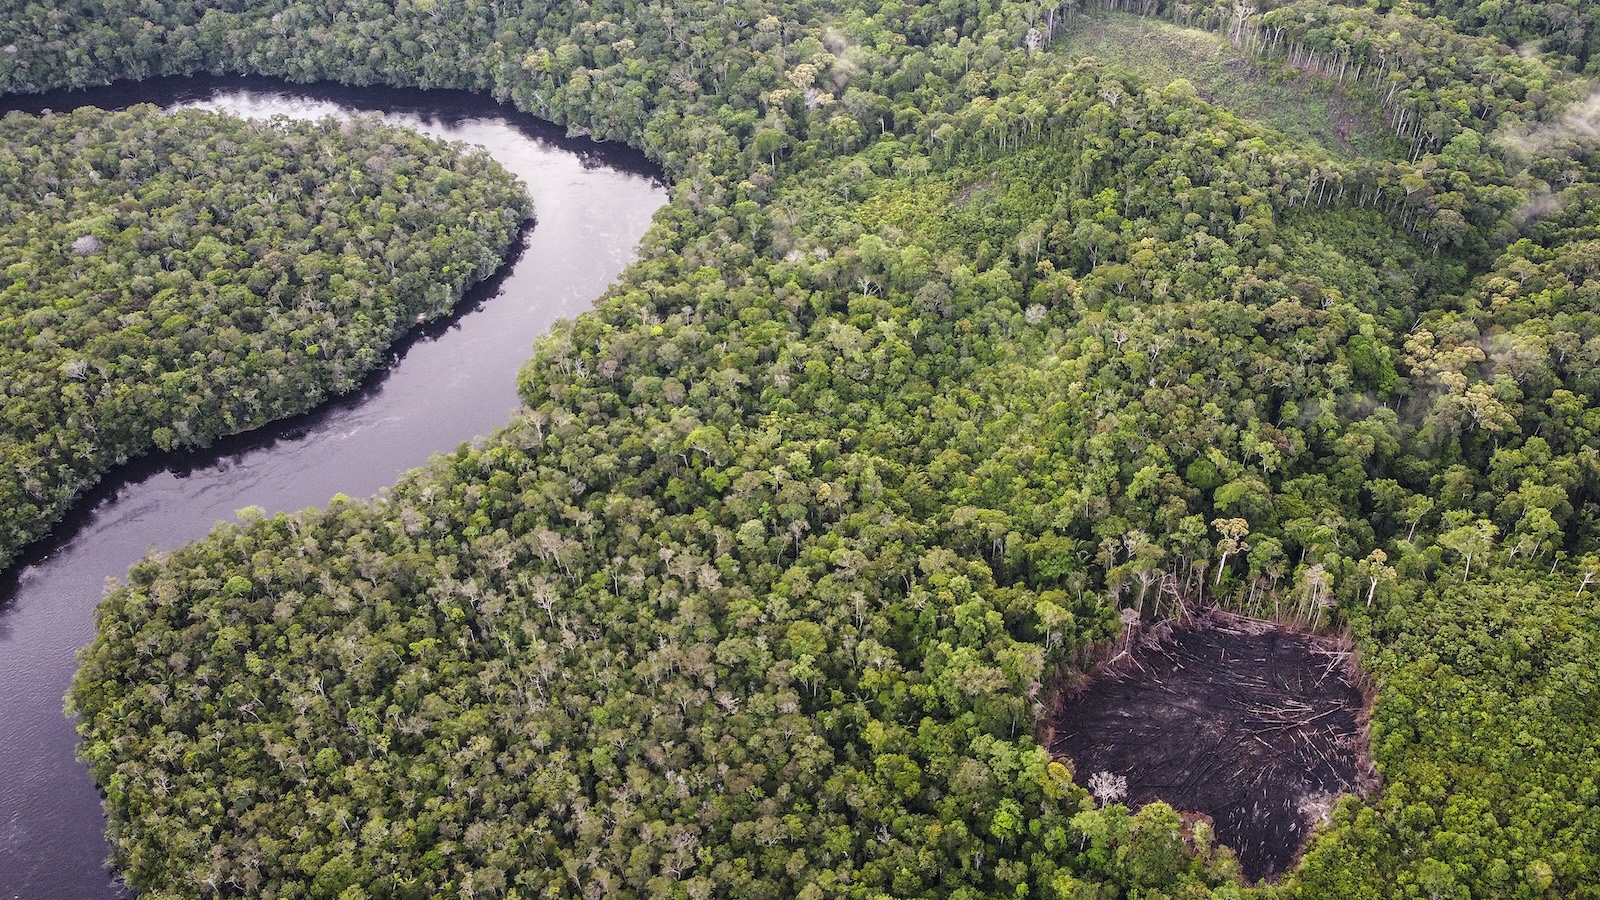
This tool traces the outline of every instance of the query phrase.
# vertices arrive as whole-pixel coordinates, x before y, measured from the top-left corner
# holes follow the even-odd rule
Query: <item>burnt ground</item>
[[[1218,841],[1234,849],[1244,874],[1251,879],[1272,879],[1293,865],[1304,842],[1340,793],[1363,793],[1374,781],[1366,746],[1366,705],[1349,642],[1292,631],[1266,622],[1211,611],[1181,626],[1160,625],[1143,634],[1121,653],[1062,691],[1045,737],[1052,754],[1071,759],[1079,785],[1104,770],[1127,778],[1126,804],[1135,807],[1160,799],[1181,811],[1210,817]]]

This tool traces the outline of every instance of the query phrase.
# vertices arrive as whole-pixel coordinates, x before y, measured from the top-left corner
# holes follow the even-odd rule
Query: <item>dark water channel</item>
[[[108,853],[100,801],[84,767],[74,758],[75,734],[62,709],[77,650],[92,637],[94,612],[108,578],[119,577],[151,547],[170,548],[202,536],[243,507],[257,505],[271,513],[326,503],[335,493],[367,497],[433,453],[485,434],[507,419],[518,403],[514,377],[533,340],[556,319],[583,312],[631,259],[636,245],[666,193],[653,168],[631,150],[566,139],[558,128],[465,93],[293,86],[255,79],[183,79],[0,101],[0,112],[152,103],[168,108],[205,107],[250,117],[313,118],[371,112],[425,134],[481,146],[528,185],[538,218],[511,264],[469,296],[454,316],[431,324],[394,351],[390,365],[353,394],[302,417],[227,441],[204,453],[170,454],[133,464],[80,503],[77,513],[0,580],[0,897],[39,900],[116,897],[120,891],[103,865]]]

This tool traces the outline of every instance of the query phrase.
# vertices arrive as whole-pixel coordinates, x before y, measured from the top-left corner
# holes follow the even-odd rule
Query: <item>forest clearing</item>
[[[100,0],[90,9],[11,0],[0,22],[0,91],[20,94],[162,75],[220,73],[476,92],[559,125],[568,136],[627,144],[658,165],[671,193],[614,285],[532,345],[504,428],[441,453],[374,498],[242,519],[189,546],[150,555],[103,597],[68,700],[91,776],[105,790],[113,866],[149,899],[240,894],[291,897],[1052,898],[1600,898],[1600,608],[1600,132],[1589,97],[1600,70],[1600,6],[1529,0],[1511,15],[1492,4],[1324,2],[701,0],[523,4],[478,0],[257,0],[220,7],[162,0]],[[155,240],[180,271],[211,264],[221,291],[246,262],[224,242],[232,200],[163,235],[94,230],[47,196],[17,195],[17,216],[58,216],[37,257],[70,274],[89,261],[71,242]],[[108,338],[32,366],[40,447],[59,449],[123,419],[53,414],[45,399],[101,396],[100,375],[135,357]],[[225,306],[176,290],[150,364],[212,364]],[[1170,606],[1213,607],[1349,636],[1339,645],[1237,621],[1129,647],[1124,628]],[[1122,641],[1125,667],[1041,742],[1054,674]],[[121,311],[76,326],[77,290],[21,317],[9,334],[28,353],[123,323]],[[363,150],[321,176],[341,209],[384,172],[385,156]],[[345,373],[363,351],[290,329],[303,358]],[[61,169],[62,186],[121,178],[129,161],[110,150]],[[366,243],[344,242],[344,295],[372,283]],[[26,268],[5,267],[22,306],[39,294]],[[0,169],[27,172],[44,150],[22,145]],[[49,121],[10,125],[60,150]],[[109,120],[104,146],[144,133]],[[263,215],[292,193],[262,184]],[[437,212],[460,214],[455,191],[437,191]]]
[[[1209,609],[1192,618],[1127,634],[1110,660],[1069,680],[1058,698],[1045,738],[1053,754],[1073,760],[1076,778],[1105,802],[1124,801],[1135,807],[1159,800],[1209,820],[1219,842],[1234,849],[1246,877],[1271,879],[1287,869],[1314,828],[1325,823],[1334,801],[1343,794],[1366,794],[1376,782],[1366,747],[1367,704],[1351,640],[1296,631],[1274,623]]]

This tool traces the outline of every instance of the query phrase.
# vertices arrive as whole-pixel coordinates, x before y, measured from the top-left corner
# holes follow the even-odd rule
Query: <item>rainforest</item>
[[[1593,4],[911,0],[225,2],[0,2],[0,91],[14,94],[201,73],[472,91],[651,157],[672,183],[634,262],[593,307],[542,336],[517,379],[522,407],[492,437],[446,450],[375,497],[225,523],[201,542],[146,557],[107,593],[67,703],[108,812],[113,866],[142,897],[1600,897],[1600,367],[1600,9]],[[472,153],[369,126],[269,125],[139,110],[6,117],[3,164],[4,514],[10,553],[105,469],[148,449],[207,441],[346,388],[408,324],[490,272],[530,210],[508,176]],[[1133,764],[1076,751],[1084,701],[1111,720],[1209,703],[1218,685],[1255,735],[1327,722],[1330,789],[1298,810],[1291,852],[1267,863],[1228,836],[1225,817],[1137,787]],[[1210,794],[1242,767],[1201,757],[1175,778]],[[1166,700],[1086,691],[1162,677]],[[1195,647],[1245,647],[1260,668],[1243,673]],[[276,208],[280,184],[298,185],[313,213]],[[209,198],[173,208],[176,178]]]
[[[312,407],[331,392],[347,391],[381,362],[383,350],[410,325],[450,310],[467,286],[493,272],[531,211],[512,178],[481,155],[463,155],[404,131],[365,123],[353,129],[280,123],[260,125],[196,112],[169,118],[145,106],[121,114],[89,109],[44,117],[13,115],[0,120],[4,234],[0,255],[9,282],[0,296],[6,422],[0,443],[0,564],[62,516],[71,501],[112,467],[153,449],[196,446]]]

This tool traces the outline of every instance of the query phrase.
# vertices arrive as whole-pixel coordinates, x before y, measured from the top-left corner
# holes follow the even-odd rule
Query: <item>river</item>
[[[668,197],[655,169],[633,150],[565,138],[561,129],[475,95],[457,92],[286,85],[264,79],[162,79],[48,96],[4,98],[0,108],[30,111],[152,103],[170,109],[201,107],[252,117],[312,118],[370,113],[425,134],[481,146],[527,184],[537,219],[506,268],[469,294],[453,316],[430,323],[394,349],[388,367],[372,376],[358,391],[303,416],[223,442],[204,452],[163,455],[132,464],[81,500],[73,516],[0,579],[0,898],[81,900],[125,895],[104,865],[109,852],[101,803],[85,767],[74,758],[76,735],[62,708],[78,649],[93,637],[94,611],[109,578],[120,577],[152,547],[171,548],[200,537],[245,506],[260,506],[270,513],[323,504],[337,493],[367,497],[434,453],[489,433],[518,407],[514,378],[534,339],[557,319],[583,312],[628,263],[653,213]]]

